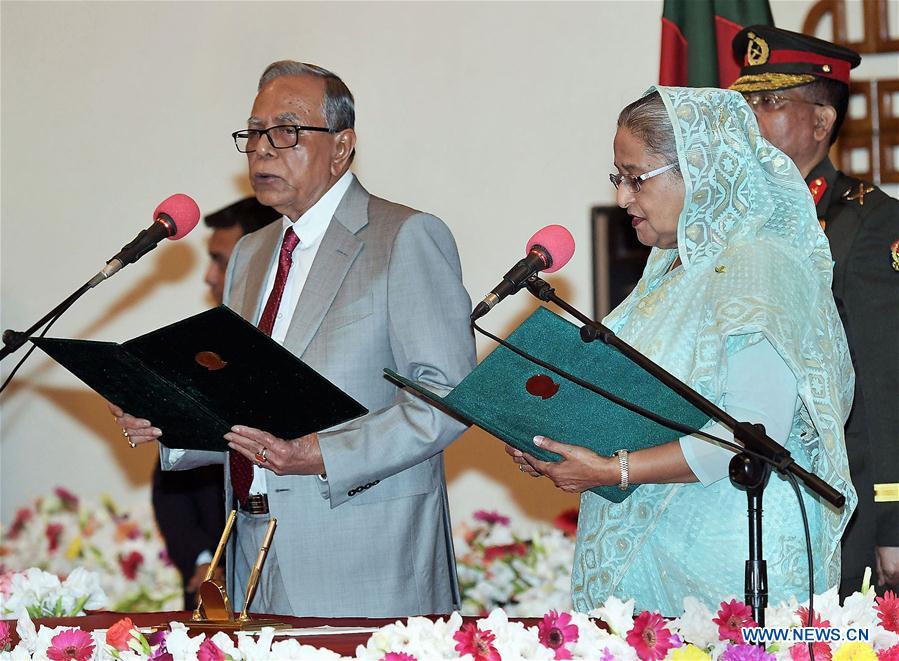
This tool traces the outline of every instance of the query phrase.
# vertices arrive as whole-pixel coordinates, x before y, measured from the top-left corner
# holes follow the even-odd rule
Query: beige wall
[[[613,201],[608,174],[614,121],[619,108],[656,80],[661,0],[561,3],[434,3],[2,2],[2,304],[0,326],[24,329],[96,272],[117,249],[148,223],[156,203],[173,192],[189,192],[208,213],[247,193],[242,157],[235,151],[228,134],[244,125],[259,72],[271,61],[288,57],[318,63],[341,74],[357,97],[359,145],[355,170],[370,191],[441,215],[457,237],[469,292],[478,300],[522,253],[525,239],[550,222],[568,225],[580,247],[571,264],[552,280],[573,304],[589,312],[592,293],[588,216],[590,205]],[[15,508],[58,484],[89,497],[106,491],[125,503],[145,499],[155,454],[153,448],[128,449],[100,398],[37,352],[3,396],[0,423],[0,518],[8,523]],[[50,335],[120,341],[199,311],[208,304],[202,280],[205,233],[202,228],[181,242],[167,244],[86,296],[57,323]],[[500,444],[482,432],[470,431],[447,452],[453,512],[457,522],[482,506],[545,519],[575,502],[545,483],[520,476],[502,454]],[[536,303],[522,294],[505,302],[486,321],[494,331],[508,332]],[[774,2],[778,24],[796,29],[808,2]],[[5,378],[15,361],[9,357],[2,365]]]

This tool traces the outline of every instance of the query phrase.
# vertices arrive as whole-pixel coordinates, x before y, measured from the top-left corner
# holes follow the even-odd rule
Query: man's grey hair
[[[655,91],[631,103],[622,110],[619,116],[617,124],[619,128],[625,128],[644,143],[650,152],[662,156],[667,163],[678,163],[678,157],[672,123],[659,93]],[[669,171],[673,174],[679,174],[679,167]]]
[[[352,94],[340,77],[330,71],[315,65],[289,60],[282,60],[270,64],[265,70],[260,78],[258,86],[258,91],[274,79],[284,76],[312,76],[325,80],[325,90],[322,111],[327,127],[337,132],[354,127],[355,118],[354,99]]]

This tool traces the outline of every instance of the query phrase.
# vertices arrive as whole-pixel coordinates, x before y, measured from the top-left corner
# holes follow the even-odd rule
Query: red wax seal
[[[529,394],[540,397],[545,400],[550,398],[558,392],[559,384],[555,383],[549,376],[543,375],[536,375],[529,378],[526,383],[526,389]]]
[[[215,371],[223,369],[228,364],[217,353],[209,351],[203,351],[195,354],[195,362],[210,371]]]

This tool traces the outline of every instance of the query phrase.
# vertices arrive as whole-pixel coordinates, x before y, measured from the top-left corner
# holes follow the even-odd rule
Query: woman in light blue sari
[[[831,294],[832,259],[805,183],[791,160],[761,137],[753,113],[739,94],[723,90],[658,87],[622,111],[614,144],[618,205],[627,209],[640,242],[653,247],[637,288],[603,321],[619,336],[739,420],[764,423],[767,433],[787,447],[796,461],[846,495],[846,506],[839,512],[802,488],[811,530],[817,592],[838,583],[839,576],[839,539],[857,499],[849,477],[842,428],[850,409],[854,377],[845,337]],[[576,609],[587,612],[611,596],[636,599],[636,607],[678,616],[688,594],[716,604],[718,599],[742,594],[747,550],[746,495],[727,480],[727,466],[732,452],[688,435],[677,441],[623,455],[602,457],[582,448],[537,437],[534,442],[563,456],[561,463],[545,463],[509,448],[520,468],[534,476],[546,475],[562,490],[582,493],[571,591]],[[807,593],[809,578],[802,521],[796,496],[786,480],[774,473],[764,495],[764,547],[771,604]],[[628,483],[643,485],[618,505],[585,490],[596,486]],[[705,431],[732,441],[733,433],[719,424],[709,424]]]

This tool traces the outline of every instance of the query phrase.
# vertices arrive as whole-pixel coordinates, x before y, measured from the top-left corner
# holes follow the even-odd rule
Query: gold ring
[[[126,438],[130,438],[129,433],[126,428],[122,428],[122,430],[123,436]]]
[[[265,463],[267,460],[266,456],[267,448],[263,447],[259,452],[255,453],[255,457],[256,461],[260,464]]]

